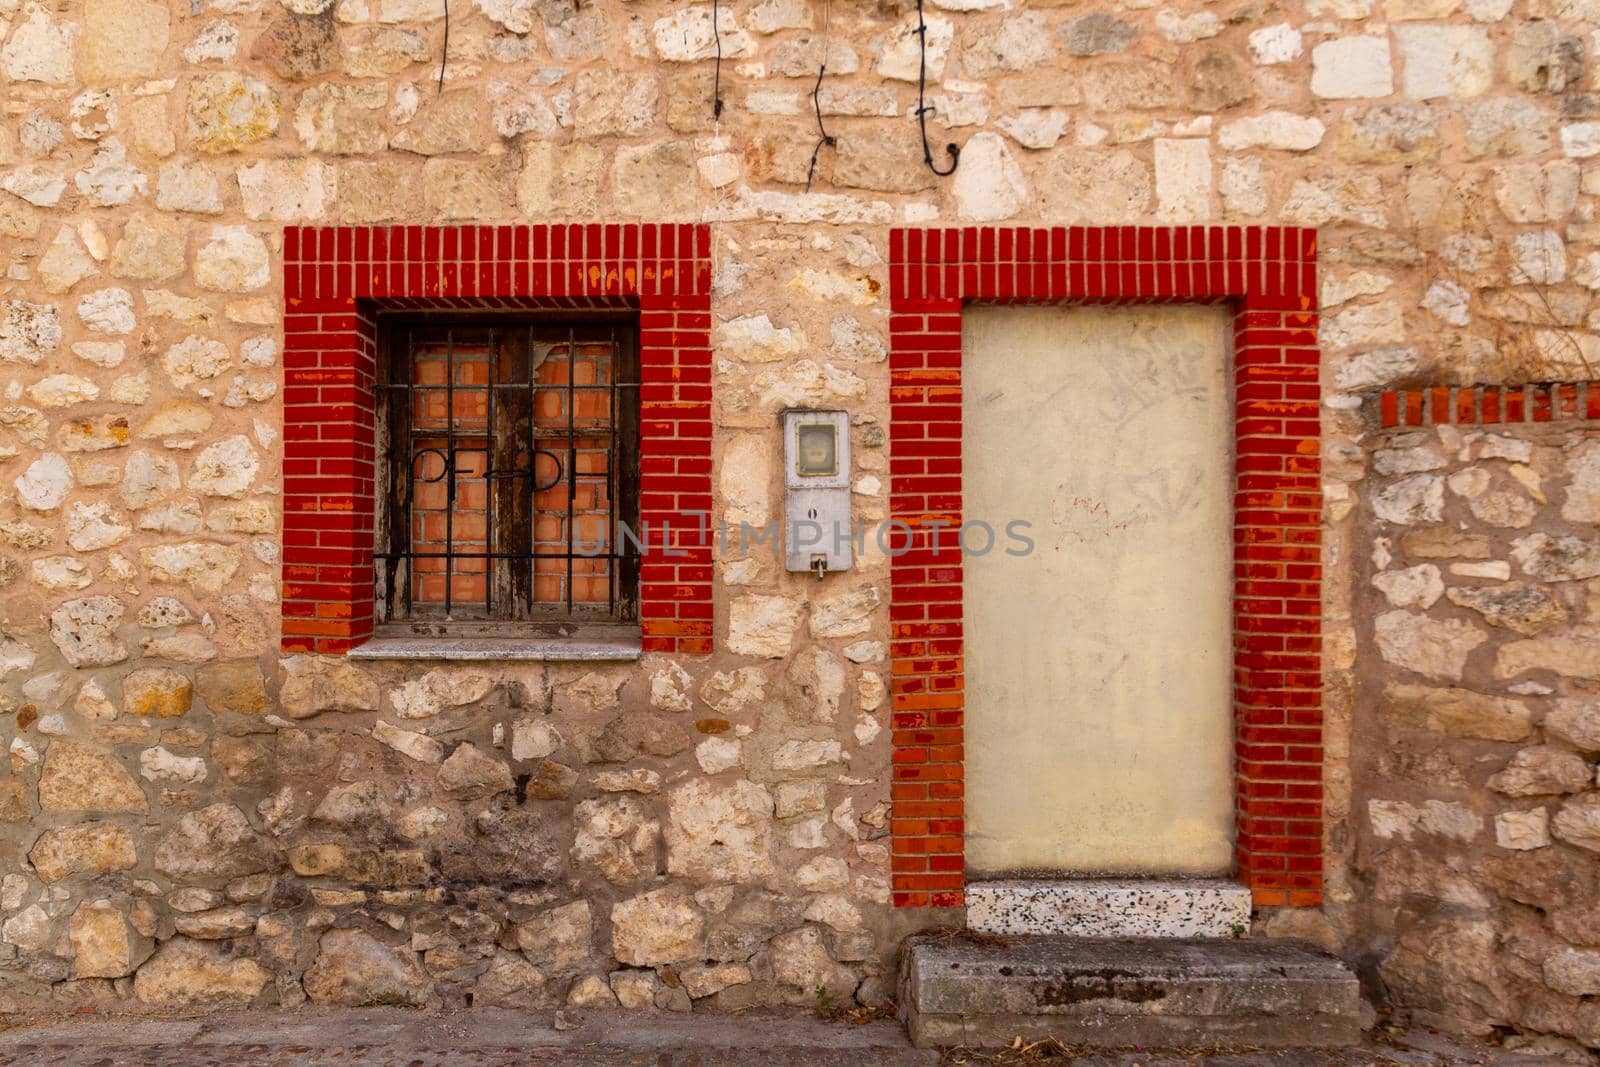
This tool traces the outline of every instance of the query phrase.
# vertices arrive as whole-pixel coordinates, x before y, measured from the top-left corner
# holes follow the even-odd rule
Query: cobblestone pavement
[[[1047,1057],[911,1049],[897,1023],[882,1021],[861,1025],[823,1022],[807,1015],[680,1016],[613,1012],[584,1012],[576,1029],[556,1030],[552,1012],[481,1010],[459,1013],[420,1013],[397,1009],[305,1009],[288,1012],[222,1013],[187,1019],[136,1019],[95,1016],[12,1020],[0,1039],[0,1064],[94,1067],[137,1063],[190,1067],[299,1064],[482,1067],[505,1064],[598,1067],[748,1067],[753,1064],[837,1067],[1041,1062],[1093,1067],[1177,1067],[1188,1063],[1218,1067],[1376,1067],[1390,1064],[1424,1067],[1566,1067],[1574,1060],[1512,1052],[1421,1031],[1403,1032],[1356,1049],[1198,1055],[1133,1051]]]

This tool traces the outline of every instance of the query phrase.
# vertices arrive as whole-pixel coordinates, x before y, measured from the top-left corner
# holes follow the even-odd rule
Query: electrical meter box
[[[785,566],[792,571],[813,571],[820,578],[825,572],[847,570],[852,566],[851,465],[848,414],[840,411],[789,410],[782,414],[785,466]]]

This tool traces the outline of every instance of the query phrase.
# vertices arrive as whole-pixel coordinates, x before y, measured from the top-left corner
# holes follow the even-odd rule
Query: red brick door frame
[[[908,531],[891,563],[893,702],[892,860],[894,904],[903,907],[964,905],[964,853],[962,560],[956,538],[936,530],[962,523],[961,310],[966,303],[1228,303],[1234,310],[1235,444],[1234,563],[1235,872],[1259,905],[1314,905],[1321,900],[1323,839],[1320,402],[1315,230],[1290,227],[983,227],[955,229],[894,229],[890,236],[891,518]]]
[[[342,654],[371,638],[374,620],[374,552],[377,314],[385,310],[625,309],[639,316],[640,409],[640,526],[649,533],[640,567],[640,620],[644,650],[693,654],[712,651],[711,464],[710,232],[705,226],[670,224],[593,225],[286,227],[284,234],[284,433],[282,651]]]

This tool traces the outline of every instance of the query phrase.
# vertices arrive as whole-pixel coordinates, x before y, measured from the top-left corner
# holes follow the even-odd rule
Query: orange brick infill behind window
[[[1324,749],[1322,740],[1320,406],[1315,230],[1290,227],[973,228],[891,232],[890,511],[903,552],[891,560],[893,709],[892,858],[894,904],[904,907],[959,907],[965,903],[962,560],[953,536],[934,537],[939,526],[959,527],[962,514],[961,310],[966,303],[1228,303],[1235,311],[1234,659],[1236,872],[1261,906],[1319,904],[1322,890]]]
[[[640,533],[646,537],[640,568],[640,621],[645,650],[693,654],[712,651],[712,558],[707,515],[711,508],[710,233],[704,226],[665,224],[622,225],[289,227],[285,231],[283,651],[341,654],[370,638],[374,623],[375,396],[378,363],[376,316],[383,310],[623,309],[638,312],[640,381]]]
[[[1445,386],[1390,390],[1379,394],[1379,415],[1383,427],[1440,425],[1481,426],[1579,420],[1600,420],[1600,381],[1503,385]]]

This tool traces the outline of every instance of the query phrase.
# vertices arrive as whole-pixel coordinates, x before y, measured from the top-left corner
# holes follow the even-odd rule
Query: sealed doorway
[[[1225,873],[1232,865],[1233,735],[1231,706],[1233,417],[1229,361],[1232,312],[1220,307],[978,307],[963,313],[963,510],[966,521],[985,521],[1000,534],[985,554],[981,530],[968,530],[965,561],[967,865],[969,876],[1192,875]],[[1004,530],[1020,519],[1033,550]]]

